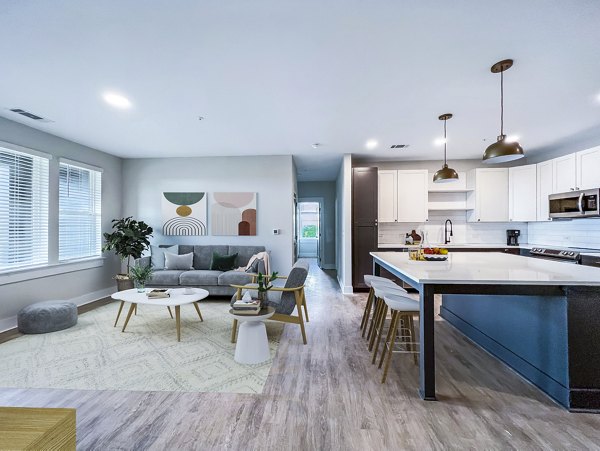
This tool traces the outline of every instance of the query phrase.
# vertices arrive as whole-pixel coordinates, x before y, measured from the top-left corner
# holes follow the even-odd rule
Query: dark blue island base
[[[600,412],[600,287],[562,287],[560,293],[552,295],[518,295],[446,294],[442,296],[441,316],[476,343],[511,367],[562,405],[573,411]]]

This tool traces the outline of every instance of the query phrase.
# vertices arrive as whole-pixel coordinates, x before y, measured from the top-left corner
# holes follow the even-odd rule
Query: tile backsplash
[[[429,244],[444,243],[444,221],[449,218],[453,224],[453,235],[450,242],[460,244],[466,243],[473,244],[506,244],[506,229],[517,229],[521,230],[520,242],[528,243],[528,223],[509,222],[505,223],[467,223],[465,212],[450,212],[443,214],[430,212],[428,222],[424,223],[379,223],[379,244],[405,244],[405,233],[410,233],[413,229],[417,231],[425,230]]]
[[[529,223],[528,228],[528,238],[530,244],[537,244],[551,246],[574,247],[600,249],[600,218],[590,218],[586,219],[576,219],[568,221],[562,221],[540,222]]]

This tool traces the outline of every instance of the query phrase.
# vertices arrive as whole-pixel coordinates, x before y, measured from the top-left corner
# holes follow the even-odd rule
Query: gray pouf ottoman
[[[22,309],[18,314],[17,320],[18,324],[18,330],[25,334],[38,334],[63,330],[74,326],[77,322],[77,306],[73,303],[65,301],[45,301],[30,305]]]

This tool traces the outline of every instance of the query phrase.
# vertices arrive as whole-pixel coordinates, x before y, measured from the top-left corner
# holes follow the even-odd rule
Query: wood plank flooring
[[[364,340],[360,337],[359,326],[366,295],[342,296],[335,278],[312,265],[306,291],[310,320],[307,326],[308,345],[302,345],[299,327],[287,324],[263,395],[209,393],[135,392],[30,389],[0,389],[0,405],[13,406],[77,408],[77,449],[88,450],[129,450],[224,449],[245,450],[496,449],[600,449],[600,415],[569,413],[495,359],[477,347],[441,319],[436,322],[437,375],[439,402],[424,402],[417,396],[418,371],[409,355],[394,355],[386,385],[380,384],[381,371],[371,364]]]

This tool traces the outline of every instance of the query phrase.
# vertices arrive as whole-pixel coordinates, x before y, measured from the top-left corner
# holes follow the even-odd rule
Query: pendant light
[[[449,113],[439,116],[439,120],[444,120],[444,163],[443,167],[434,174],[433,179],[433,183],[444,183],[451,182],[455,181],[459,179],[457,172],[453,169],[448,167],[447,162],[447,158],[446,121],[451,118],[452,118],[452,114]]]
[[[503,128],[503,73],[513,66],[513,60],[507,59],[494,64],[491,68],[491,73],[500,73],[501,77],[501,127],[500,134],[497,138],[497,142],[490,145],[485,151],[483,157],[483,163],[502,163],[515,160],[524,157],[524,151],[518,142],[507,142],[506,139]]]

